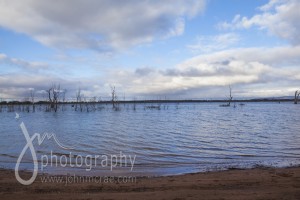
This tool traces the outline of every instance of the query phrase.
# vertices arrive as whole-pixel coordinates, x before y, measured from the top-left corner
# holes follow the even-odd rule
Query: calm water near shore
[[[19,124],[23,121],[31,137],[35,133],[54,133],[59,141],[64,145],[73,148],[71,151],[73,155],[117,155],[122,154],[136,156],[133,169],[133,173],[148,175],[164,175],[233,168],[249,168],[257,166],[267,166],[282,167],[300,165],[300,106],[289,103],[247,103],[243,107],[237,104],[236,108],[232,107],[220,107],[218,103],[182,103],[178,104],[172,103],[161,104],[161,109],[145,109],[146,104],[137,104],[135,111],[132,104],[120,104],[120,111],[113,111],[110,105],[99,105],[102,109],[92,112],[84,112],[74,111],[70,105],[66,105],[66,110],[55,113],[51,112],[37,111],[33,113],[19,112],[21,119],[15,119],[15,112],[0,112],[0,163],[1,167],[13,169],[26,141]],[[47,139],[39,146],[37,141],[33,142],[40,162],[42,154],[50,155],[51,150],[54,155],[69,155],[70,150],[61,149],[52,139]],[[98,166],[89,171],[82,167],[73,168],[67,167],[47,167],[45,172],[54,173],[66,172],[85,173],[108,173],[110,169],[105,169]],[[28,149],[21,163],[21,169],[32,169],[32,157]],[[115,168],[112,173],[125,173],[129,170]]]

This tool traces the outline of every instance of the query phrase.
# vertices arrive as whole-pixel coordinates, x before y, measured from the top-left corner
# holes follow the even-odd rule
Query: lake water
[[[164,175],[226,169],[231,168],[250,168],[260,166],[282,167],[300,165],[300,106],[290,103],[247,103],[243,107],[237,104],[236,108],[232,107],[221,107],[216,103],[176,103],[161,104],[161,109],[144,109],[151,104],[137,104],[135,111],[132,104],[120,105],[120,111],[113,111],[110,105],[97,105],[99,110],[92,112],[83,112],[75,111],[70,105],[66,106],[65,111],[60,111],[56,113],[40,111],[32,112],[19,112],[20,118],[15,120],[16,112],[0,112],[0,163],[1,167],[13,169],[20,154],[26,143],[20,125],[23,121],[31,137],[35,133],[54,133],[61,144],[73,148],[69,150],[63,149],[56,144],[53,139],[47,139],[40,145],[34,140],[34,145],[38,161],[42,162],[42,155],[48,155],[52,154],[69,156],[69,152],[76,156],[99,155],[117,155],[121,154],[136,156],[132,173],[143,175]],[[64,167],[60,166],[45,167],[45,172],[52,173],[83,173],[87,174],[108,173],[121,174],[129,172],[128,168],[115,167],[112,172],[107,168],[100,166],[93,167],[91,171],[87,171],[86,167],[72,167],[68,165]],[[29,170],[33,168],[32,157],[28,149],[21,162],[21,168]],[[124,160],[117,163],[125,165]]]

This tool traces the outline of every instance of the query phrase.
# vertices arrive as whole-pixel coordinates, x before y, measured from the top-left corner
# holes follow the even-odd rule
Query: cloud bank
[[[75,0],[71,1],[67,0],[56,1],[32,0],[12,1],[0,0],[0,26],[17,32],[26,34],[45,45],[58,48],[68,48],[91,49],[99,51],[111,51],[117,49],[127,48],[131,46],[149,42],[158,39],[180,35],[184,32],[185,22],[186,18],[191,18],[203,11],[205,4],[205,0],[170,0],[162,1],[152,0],[146,1],[124,0],[120,1],[102,0]]]
[[[112,69],[100,80],[97,76],[79,80],[75,78],[67,79],[60,78],[56,76],[49,76],[46,72],[34,75],[29,75],[25,73],[13,73],[0,76],[0,94],[4,97],[26,97],[30,88],[34,88],[37,90],[47,89],[52,83],[60,83],[62,87],[68,89],[68,97],[74,97],[76,89],[80,86],[87,97],[100,96],[105,97],[109,96],[109,85],[115,85],[119,94],[127,93],[127,96],[157,96],[180,97],[178,96],[207,98],[214,97],[221,97],[227,94],[227,86],[231,84],[234,90],[235,96],[241,97],[254,96],[273,96],[290,95],[300,84],[300,47],[287,46],[285,47],[263,48],[245,48],[226,50],[194,57],[183,62],[174,67],[169,68],[162,70],[146,67],[133,70],[125,69]],[[222,87],[226,91],[219,92]]]
[[[243,85],[247,88],[263,86],[263,88],[245,90],[239,92],[254,96],[256,95],[261,96],[288,95],[292,85],[292,88],[300,84],[300,70],[298,66],[300,65],[300,47],[287,47],[263,48],[241,48],[221,51],[213,53],[197,56],[187,60],[179,64],[175,67],[164,70],[155,70],[147,68],[140,68],[133,71],[121,71],[117,70],[112,75],[119,85],[126,85],[127,89],[130,93],[147,94],[159,94],[164,95],[181,94],[207,87],[226,87],[230,84],[239,87]],[[204,94],[199,92],[199,96],[206,97],[219,95],[211,93]],[[279,88],[278,93],[274,93],[272,88]]]

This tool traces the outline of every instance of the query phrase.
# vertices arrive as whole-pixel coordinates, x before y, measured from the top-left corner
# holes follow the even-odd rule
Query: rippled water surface
[[[55,113],[40,111],[33,113],[20,112],[20,119],[16,120],[14,112],[0,112],[0,163],[1,167],[14,168],[16,161],[26,142],[19,125],[23,121],[30,134],[47,132],[56,134],[58,140],[66,146],[73,147],[72,154],[77,155],[106,155],[117,154],[136,155],[133,171],[140,174],[162,175],[195,172],[200,171],[225,169],[234,167],[245,168],[260,166],[272,166],[279,167],[299,165],[300,161],[300,105],[295,105],[291,103],[248,103],[244,106],[230,107],[221,107],[216,103],[188,103],[172,104],[161,104],[161,109],[145,109],[146,104],[138,104],[135,111],[132,104],[120,105],[121,111],[113,111],[110,105],[99,105],[103,109],[93,112],[80,112],[72,110],[71,106],[67,106],[66,110]],[[35,141],[34,145],[40,161],[41,155],[52,153],[58,155],[68,154],[69,150],[65,150],[59,147],[51,138],[40,145]],[[22,169],[32,169],[32,159],[28,151],[22,160]],[[54,167],[46,169],[51,172],[74,170],[79,172],[87,170],[78,168],[71,168],[67,166],[63,169]],[[100,167],[91,170],[99,173]]]

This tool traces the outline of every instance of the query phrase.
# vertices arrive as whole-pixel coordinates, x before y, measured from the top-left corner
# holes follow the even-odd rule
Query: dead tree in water
[[[79,88],[76,94],[76,98],[75,111],[79,110],[78,109],[78,104],[79,106],[79,108],[82,113],[82,99],[83,97],[81,93],[81,89]]]
[[[50,110],[54,109],[54,112],[57,112],[58,108],[59,100],[61,94],[60,85],[53,84],[47,91],[46,89],[47,95],[48,93],[48,98],[50,105]]]
[[[35,90],[34,89],[30,89],[30,97],[32,105],[32,111],[35,112],[35,99],[34,101],[35,97]]]
[[[61,110],[64,111],[65,111],[65,107],[66,97],[67,90],[65,89],[61,91],[62,101],[63,102]]]
[[[294,104],[298,104],[299,97],[300,93],[300,91],[296,90],[295,93]]]
[[[233,97],[232,94],[232,89],[230,85],[229,86],[229,96],[227,104],[222,104],[219,106],[224,107],[230,107]]]
[[[231,86],[229,85],[230,92],[228,104],[230,106],[232,99],[233,99]]]
[[[111,86],[111,95],[112,99],[111,102],[112,100],[113,109],[116,110],[116,111],[120,109],[117,102],[117,97],[116,93],[115,86]]]

